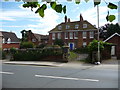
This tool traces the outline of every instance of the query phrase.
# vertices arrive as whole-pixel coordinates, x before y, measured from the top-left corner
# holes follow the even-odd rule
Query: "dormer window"
[[[7,41],[8,44],[11,43],[11,39],[9,37]]]
[[[77,23],[75,26],[75,29],[78,29],[79,27],[79,25]]]
[[[87,24],[83,24],[83,28],[87,28]]]
[[[62,28],[62,26],[58,26],[58,30],[61,30]]]
[[[3,43],[5,43],[5,39],[3,37],[2,42]]]
[[[70,25],[66,25],[66,29],[69,29],[70,27]]]

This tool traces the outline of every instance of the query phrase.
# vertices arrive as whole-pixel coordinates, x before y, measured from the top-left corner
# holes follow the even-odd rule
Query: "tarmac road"
[[[2,72],[0,72],[1,75],[2,73],[2,79],[3,85],[2,83],[3,88],[118,88],[118,65],[105,65],[107,64],[101,65],[95,65],[87,67],[87,66],[83,68],[80,67],[76,68],[72,68],[76,66],[68,67],[55,67],[41,66],[23,65],[16,65],[2,64]]]

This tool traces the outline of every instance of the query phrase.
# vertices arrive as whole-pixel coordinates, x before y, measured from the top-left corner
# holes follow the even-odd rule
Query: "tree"
[[[28,31],[24,30],[23,30],[21,31],[22,35],[22,40],[23,42],[28,41],[28,35],[33,33],[32,32],[31,30]]]
[[[22,1],[24,2],[23,7],[26,8],[31,8],[31,11],[33,11],[33,8],[37,8],[38,9],[34,12],[36,13],[40,13],[38,14],[42,17],[44,17],[44,12],[47,8],[47,4],[50,4],[51,8],[57,12],[60,13],[64,12],[62,13],[66,14],[66,5],[64,5],[60,4],[58,0],[53,1],[51,0],[42,0],[42,2],[46,2],[46,4],[42,4],[42,5],[37,1],[39,0],[16,0],[14,1],[19,1],[17,2]],[[112,10],[113,9],[117,9],[118,6],[110,2],[106,2],[105,0],[104,1],[106,4],[108,8]],[[110,16],[109,11],[108,9],[108,13],[106,17],[106,20],[111,22],[116,19],[115,15],[111,15]],[[94,6],[96,6],[100,4],[101,4],[101,0],[93,0],[94,4]],[[80,3],[81,0],[75,0],[76,5],[77,4],[81,4]],[[86,3],[91,0],[85,0]],[[73,1],[71,0],[66,0],[69,1]],[[4,1],[8,1],[10,0],[6,0]]]
[[[64,43],[62,39],[55,39],[54,45],[59,45],[61,48],[64,44]]]
[[[118,23],[114,24],[106,24],[100,28],[100,38],[101,38],[105,39],[109,37],[113,34],[115,33],[119,33],[120,35],[120,27]]]
[[[118,23],[114,24],[110,24],[110,25],[107,29],[107,37],[108,37],[115,33],[119,33],[120,35],[120,27]]]

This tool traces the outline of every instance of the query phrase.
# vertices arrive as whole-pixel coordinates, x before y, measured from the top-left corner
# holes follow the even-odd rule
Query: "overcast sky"
[[[23,8],[22,6],[23,2],[0,2],[0,13],[3,13],[1,14],[0,15],[0,23],[3,25],[0,25],[0,31],[11,31],[16,33],[19,38],[21,38],[21,33],[19,32],[25,29],[26,30],[32,30],[32,32],[46,35],[46,34],[58,24],[62,22],[64,22],[64,18],[65,14],[62,13],[62,14],[57,13],[53,10],[50,8],[49,8],[46,10],[45,11],[45,16],[46,17],[42,18],[37,14],[36,14],[33,12],[28,8]],[[79,4],[78,5],[73,2],[67,2],[61,1],[60,3],[64,4],[62,5],[67,5],[67,14],[66,12],[67,17],[71,19],[71,21],[78,21],[80,20],[79,16],[81,12],[83,19],[88,21],[92,24],[97,26],[97,10],[92,1],[90,1],[87,3],[86,4],[84,0],[81,0],[83,1]],[[99,5],[100,13],[100,26],[105,25],[103,24],[110,23],[106,21],[106,17],[108,9],[105,3],[106,2],[102,2],[100,6]],[[118,21],[118,10],[110,10],[110,14],[115,14],[116,16],[116,20],[112,23],[117,23]],[[116,2],[112,2],[115,4],[118,4],[117,0]],[[109,2],[107,0],[105,1]],[[35,8],[34,11],[36,10]],[[47,6],[49,7],[49,5]]]

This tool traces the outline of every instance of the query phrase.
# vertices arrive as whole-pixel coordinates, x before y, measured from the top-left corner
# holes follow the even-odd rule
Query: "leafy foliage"
[[[31,42],[21,42],[20,47],[23,48],[33,48],[35,45]]]
[[[109,3],[108,6],[108,8],[113,9],[117,9],[117,5],[113,4],[114,3]]]
[[[55,39],[54,45],[59,45],[61,48],[64,44],[64,43],[62,39]]]
[[[16,0],[14,1],[19,1],[17,2],[22,1],[24,2],[23,7],[25,8],[29,8],[30,6],[32,12],[33,10],[33,8],[37,8],[37,12],[36,10],[35,13],[40,13],[38,14],[42,17],[46,16],[44,14],[44,10],[46,10],[47,6],[47,4],[50,4],[51,8],[57,12],[58,13],[62,13],[62,10],[65,15],[66,13],[66,4],[64,7],[63,5],[58,2],[60,1],[54,0],[56,1],[46,0],[42,0],[42,2],[46,2],[46,4],[41,5],[41,8],[40,5],[38,2],[38,0]],[[104,2],[108,5],[106,6],[110,9],[117,9],[117,5],[114,4],[110,2],[108,3],[104,0]],[[115,21],[115,15],[109,15],[109,13],[106,17],[106,20],[112,22],[114,19]],[[100,4],[101,4],[101,0],[93,0],[94,4],[94,6],[96,6]],[[81,4],[80,3],[81,0],[75,0],[76,5],[77,4]],[[83,0],[87,3],[89,0]],[[69,1],[73,1],[71,0],[66,0]],[[10,0],[6,0],[4,1],[8,1]]]

